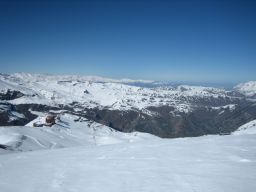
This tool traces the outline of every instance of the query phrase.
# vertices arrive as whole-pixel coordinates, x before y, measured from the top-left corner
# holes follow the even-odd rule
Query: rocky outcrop
[[[142,111],[131,110],[127,111],[109,110],[106,109],[102,110],[96,109],[88,110],[84,113],[86,117],[102,124],[106,125],[123,132],[128,132],[137,131],[150,133],[165,138],[184,137],[199,136],[209,134],[229,134],[243,124],[256,118],[256,104],[248,102],[246,103],[240,103],[236,108],[231,110],[228,108],[221,108],[218,110],[207,107],[200,107],[188,113],[174,113],[173,108],[168,106],[154,107],[149,107],[147,111],[152,113],[150,115]]]
[[[16,106],[9,103],[0,103],[0,125],[3,126],[13,126],[24,125],[26,124],[37,117],[37,116],[33,114],[28,110],[30,108],[23,108],[18,105]]]
[[[11,100],[19,98],[23,96],[24,96],[24,94],[18,91],[8,89],[6,93],[0,93],[0,100]]]

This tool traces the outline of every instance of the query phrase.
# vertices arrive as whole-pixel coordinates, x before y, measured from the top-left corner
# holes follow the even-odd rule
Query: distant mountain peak
[[[247,96],[251,97],[256,96],[256,81],[250,81],[248,82],[239,84],[233,88],[235,89],[235,90]]]

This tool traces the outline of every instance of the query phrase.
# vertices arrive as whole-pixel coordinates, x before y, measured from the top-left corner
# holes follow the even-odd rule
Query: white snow
[[[145,137],[158,138],[149,134],[144,134],[135,132],[133,133],[124,133],[118,132],[108,127],[88,120],[84,118],[80,118],[77,116],[67,114],[60,115],[60,120],[57,120],[55,125],[51,127],[46,126],[40,127],[33,127],[34,123],[39,124],[45,124],[45,116],[40,116],[26,125],[27,126],[11,127],[0,127],[0,144],[9,146],[13,151],[7,151],[0,148],[0,154],[5,153],[21,151],[27,151],[43,149],[48,149],[68,147],[74,146],[89,145],[102,145],[120,143],[125,141],[128,142],[144,138]]]
[[[26,117],[22,114],[15,111],[11,111],[11,115],[15,116],[19,118],[24,118]]]
[[[249,134],[256,134],[256,120],[252,120],[254,121],[251,121],[241,126],[233,133],[234,135]]]
[[[2,133],[1,131],[0,138],[0,144],[5,145],[7,145],[13,142],[13,141],[17,141],[19,139],[17,134],[13,133]]]
[[[235,87],[236,90],[243,94],[247,96],[255,96],[256,94],[256,81],[248,81],[250,82],[242,83],[240,84]]]
[[[15,153],[1,149],[0,153],[0,189],[4,192],[64,192],[79,192],[83,191],[98,192],[123,192],[138,191],[143,192],[154,191],[168,192],[172,191],[179,192],[236,192],[253,191],[256,187],[256,131],[247,134],[248,130],[256,130],[256,120],[241,127],[233,135],[223,136],[207,136],[191,138],[163,139],[144,133],[121,133],[104,126],[73,115],[61,114],[60,119],[54,127],[29,127],[33,123],[29,123],[26,127],[0,127],[0,144],[13,147]],[[44,122],[44,117],[39,117],[32,122]]]
[[[133,191],[146,192],[150,191],[155,192],[168,192],[172,191],[177,192],[237,192],[254,191],[256,187],[256,134],[251,135],[208,136],[193,138],[171,139],[156,139],[148,138],[142,139],[136,142],[122,142],[117,144],[96,146],[96,145],[85,146],[51,150],[44,150],[0,155],[0,187],[1,191],[6,192],[75,192],[87,191],[92,192],[129,192]]]
[[[214,107],[210,107],[215,110],[220,110],[227,109],[231,111],[235,110],[236,106],[236,104],[231,104],[222,106]]]

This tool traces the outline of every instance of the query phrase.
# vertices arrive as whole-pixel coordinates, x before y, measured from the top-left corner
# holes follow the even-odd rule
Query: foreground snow
[[[20,127],[0,127],[0,144],[8,146],[13,150],[0,149],[0,191],[7,192],[79,192],[83,191],[96,192],[132,192],[136,191],[143,192],[154,191],[168,192],[172,191],[177,192],[236,192],[253,191],[256,187],[256,143],[255,120],[241,127],[233,135],[223,136],[207,136],[191,138],[169,139],[163,139],[144,133],[120,133],[100,124],[69,114],[61,114],[57,124],[52,127],[30,127],[35,123],[44,122],[44,116],[39,117],[26,126]]]
[[[252,134],[248,135],[244,134],[239,135],[221,136],[207,136],[196,138],[172,139],[143,139],[136,142],[124,142],[117,144],[109,145],[76,147],[61,149],[16,153],[0,155],[0,185],[1,191],[8,192],[13,192],[17,191],[22,192],[64,192],[79,192],[83,191],[98,192],[106,191],[129,192],[134,191],[189,192],[218,192],[222,191],[229,192],[236,192],[253,191],[256,187],[256,135]]]
[[[234,135],[247,134],[256,134],[256,120],[252,120],[254,121],[251,121],[241,126],[233,133]]]
[[[119,132],[101,124],[88,120],[84,118],[73,115],[67,114],[61,114],[59,119],[56,124],[51,127],[46,126],[42,127],[33,127],[34,123],[40,124],[41,123],[45,123],[45,116],[40,116],[26,125],[27,126],[0,127],[0,145],[8,147],[6,150],[0,148],[0,154],[4,153],[17,152],[31,151],[45,149],[52,149],[68,147],[83,146],[103,145],[114,144],[125,142],[133,142],[142,139],[147,139],[157,138],[157,137],[144,133],[132,132],[134,133],[125,133]]]

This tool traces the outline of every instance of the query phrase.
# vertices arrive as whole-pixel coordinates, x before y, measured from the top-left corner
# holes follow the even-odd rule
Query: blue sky
[[[35,0],[0,0],[0,65],[2,73],[25,72],[40,73],[97,75],[115,78],[123,78],[199,82],[233,83],[256,80],[256,1],[220,0],[205,1],[181,0],[172,1],[150,0],[104,1],[92,0],[88,1],[48,0],[41,1]]]

